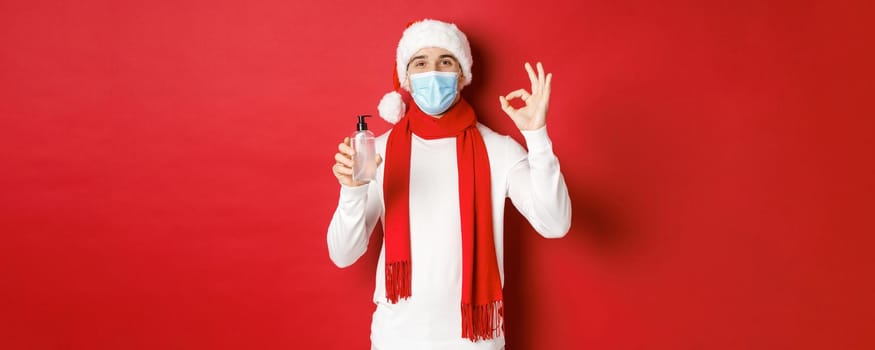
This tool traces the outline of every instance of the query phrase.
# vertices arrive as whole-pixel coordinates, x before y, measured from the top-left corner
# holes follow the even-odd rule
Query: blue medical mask
[[[410,80],[412,91],[412,96],[415,102],[420,109],[427,114],[434,116],[445,112],[452,104],[458,92],[458,72],[445,72],[431,71],[429,72],[419,73],[410,75]]]

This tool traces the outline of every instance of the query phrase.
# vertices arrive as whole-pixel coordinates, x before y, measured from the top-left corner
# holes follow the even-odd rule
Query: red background
[[[325,233],[339,190],[330,170],[336,144],[353,129],[356,113],[376,113],[377,100],[390,89],[394,47],[406,22],[427,16],[455,22],[470,36],[475,56],[474,83],[463,91],[486,125],[522,140],[499,108],[497,96],[527,85],[523,62],[541,60],[555,76],[548,127],[570,190],[574,210],[572,231],[559,241],[539,238],[514,209],[507,209],[507,349],[870,349],[875,347],[875,288],[873,284],[873,132],[872,5],[839,2],[687,1],[634,2],[592,1],[375,2],[205,1],[106,1],[3,1],[0,5],[0,220],[0,349],[367,349],[379,232],[366,255],[353,267],[339,270],[328,260]],[[378,120],[370,125],[379,134],[390,125]]]

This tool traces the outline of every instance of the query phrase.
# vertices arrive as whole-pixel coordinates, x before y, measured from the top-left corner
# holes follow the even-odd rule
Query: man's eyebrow
[[[458,61],[457,60],[453,55],[449,54],[444,54],[437,57],[440,59],[446,58],[450,58],[454,60],[454,61]],[[427,55],[420,55],[418,56],[412,57],[410,60],[410,62],[412,62],[419,59],[426,59],[427,57]]]

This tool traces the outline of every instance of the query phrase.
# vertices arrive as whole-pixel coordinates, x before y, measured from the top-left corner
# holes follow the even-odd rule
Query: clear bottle
[[[356,130],[350,137],[353,150],[355,150],[352,181],[359,182],[368,182],[374,179],[376,168],[375,135],[369,131],[364,118],[372,116],[369,115],[359,115]]]

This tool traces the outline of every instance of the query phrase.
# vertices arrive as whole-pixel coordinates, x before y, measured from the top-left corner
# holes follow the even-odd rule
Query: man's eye
[[[441,63],[446,66],[451,66],[453,62],[450,60],[445,60]]]
[[[416,62],[415,65],[415,67],[424,67],[425,65],[425,63],[423,62]]]

